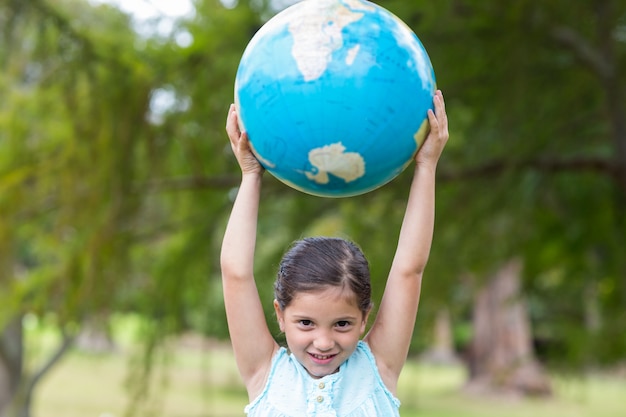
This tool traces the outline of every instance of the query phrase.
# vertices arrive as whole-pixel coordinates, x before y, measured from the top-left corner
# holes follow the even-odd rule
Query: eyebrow
[[[356,316],[345,316],[333,319],[333,321],[356,321],[360,318]],[[302,314],[292,314],[293,319],[316,321],[309,316]]]

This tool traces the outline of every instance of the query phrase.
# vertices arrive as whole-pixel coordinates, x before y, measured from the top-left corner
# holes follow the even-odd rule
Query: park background
[[[229,349],[220,285],[219,246],[240,175],[223,129],[238,62],[248,41],[265,21],[290,2],[267,0],[194,0],[192,9],[177,20],[158,15],[139,22],[109,3],[83,0],[0,0],[0,417],[145,416],[239,416],[247,400]],[[396,14],[416,32],[427,49],[446,100],[452,137],[439,165],[435,240],[426,273],[411,355],[400,386],[403,416],[623,416],[626,412],[626,2],[622,0],[574,1],[383,0],[375,2]],[[322,234],[347,236],[359,243],[371,262],[375,300],[379,300],[403,213],[411,173],[405,172],[385,187],[360,197],[327,199],[297,193],[266,174],[260,215],[257,277],[270,322],[273,278],[278,260],[291,241],[305,235]]]

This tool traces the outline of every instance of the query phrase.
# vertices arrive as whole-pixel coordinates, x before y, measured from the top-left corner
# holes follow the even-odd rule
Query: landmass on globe
[[[416,131],[413,137],[417,146],[417,150],[419,148],[427,136],[430,129],[430,125],[428,119],[424,119],[426,120],[423,120],[417,132]]]
[[[343,48],[343,40],[342,31],[346,26],[363,18],[364,14],[350,10],[338,2],[335,8],[325,13],[305,15],[301,14],[289,22],[288,27],[293,39],[292,55],[305,81],[311,81],[319,78],[326,70],[334,52]],[[352,0],[346,2],[353,10],[374,11],[373,7],[358,1]],[[361,46],[357,44],[347,52],[346,65],[352,65]]]
[[[315,168],[315,172],[304,172],[308,179],[314,181],[319,184],[326,184],[330,181],[329,174],[337,177],[343,179],[346,183],[354,181],[361,177],[365,174],[365,160],[358,152],[346,152],[346,148],[339,142],[310,150],[308,156],[309,162]]]

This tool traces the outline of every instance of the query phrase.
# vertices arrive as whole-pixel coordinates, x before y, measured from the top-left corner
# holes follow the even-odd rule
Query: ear
[[[279,304],[277,300],[275,299],[273,303],[273,304],[281,333],[282,332],[284,332],[284,313]]]

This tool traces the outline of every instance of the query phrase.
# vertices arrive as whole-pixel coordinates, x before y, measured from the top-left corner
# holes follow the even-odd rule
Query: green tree
[[[43,0],[27,2],[6,1],[1,4],[3,35],[0,62],[3,71],[0,78],[3,99],[0,111],[0,162],[2,267],[0,271],[1,301],[0,325],[2,329],[0,365],[9,383],[0,406],[3,414],[27,416],[35,385],[68,348],[83,320],[93,314],[109,312],[128,286],[125,276],[130,262],[130,245],[136,238],[133,227],[144,197],[132,188],[148,171],[147,149],[154,138],[145,116],[155,77],[145,58],[137,55],[132,46],[137,40],[127,17],[111,8],[94,8],[82,1],[68,1],[53,5]],[[54,312],[61,337],[59,348],[40,366],[29,370],[24,352],[21,318],[28,313],[42,316]],[[11,397],[14,409],[8,412]]]
[[[626,301],[626,264],[620,250],[626,244],[626,190],[624,186],[626,131],[624,127],[626,95],[624,21],[626,6],[622,1],[577,2],[556,1],[549,4],[522,0],[506,3],[469,1],[424,2],[418,7],[391,1],[380,4],[398,7],[404,19],[420,33],[434,63],[440,84],[447,94],[452,123],[457,125],[446,158],[439,201],[441,221],[431,265],[432,274],[459,277],[466,272],[485,278],[513,258],[522,255],[524,287],[531,300],[530,311],[536,323],[536,334],[544,358],[568,366],[616,361],[624,356],[626,342],[622,336]],[[455,287],[446,279],[447,295]]]

